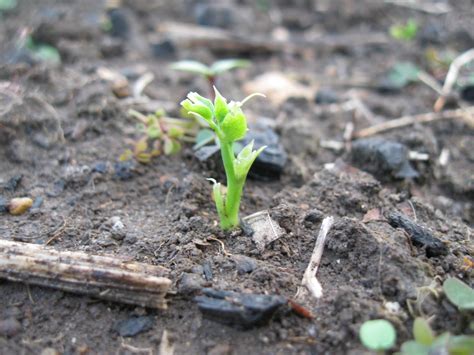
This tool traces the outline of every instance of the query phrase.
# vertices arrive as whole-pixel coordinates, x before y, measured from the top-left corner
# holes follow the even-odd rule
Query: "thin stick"
[[[425,3],[417,1],[403,0],[385,0],[385,2],[398,6],[416,10],[430,14],[437,15],[445,14],[451,11],[451,7],[447,4],[441,3]]]
[[[465,122],[469,121],[468,117],[474,115],[474,106],[468,106],[470,107],[452,110],[447,110],[440,112],[433,112],[415,115],[411,115],[405,116],[366,128],[355,132],[353,136],[355,138],[362,138],[372,136],[376,134],[397,128],[399,128],[417,123],[426,123],[446,119],[454,119],[462,117],[467,117]]]
[[[330,216],[325,218],[322,223],[310,261],[304,274],[302,280],[301,285],[307,289],[315,298],[321,298],[323,293],[322,291],[322,287],[316,277],[317,272],[319,267],[327,235],[334,222],[334,217]]]
[[[442,94],[436,101],[434,105],[434,111],[438,112],[443,109],[446,101],[446,97],[451,93],[454,86],[457,80],[459,73],[460,69],[465,65],[474,60],[474,48],[463,53],[452,61],[442,89]]]

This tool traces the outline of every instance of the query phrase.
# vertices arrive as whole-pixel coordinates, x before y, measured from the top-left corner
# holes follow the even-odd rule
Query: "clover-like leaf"
[[[446,295],[450,302],[457,306],[461,310],[474,310],[474,290],[466,284],[456,278],[448,278],[443,284],[443,289]]]
[[[366,347],[371,350],[378,351],[386,350],[391,348],[395,345],[396,337],[396,332],[392,324],[386,320],[382,319],[377,320],[371,320],[364,323],[360,329],[359,335],[362,343]]]

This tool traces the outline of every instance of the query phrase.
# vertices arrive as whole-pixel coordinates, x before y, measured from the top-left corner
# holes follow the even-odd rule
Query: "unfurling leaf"
[[[413,326],[413,332],[414,338],[418,343],[429,346],[432,344],[435,339],[434,333],[426,320],[422,318],[419,317],[415,319]]]
[[[225,117],[221,124],[221,128],[224,135],[224,140],[228,142],[233,142],[241,139],[245,137],[247,130],[247,123],[246,118],[239,106],[233,105],[230,109],[228,113]]]
[[[218,90],[214,87],[215,94],[214,107],[215,116],[218,122],[220,123],[223,121],[229,110],[227,103],[227,100],[222,96]]]

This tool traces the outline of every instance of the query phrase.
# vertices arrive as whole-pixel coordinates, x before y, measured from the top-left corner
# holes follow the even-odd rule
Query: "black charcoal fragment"
[[[401,228],[405,230],[410,237],[413,245],[417,247],[421,247],[425,248],[426,256],[429,257],[433,257],[447,255],[448,249],[446,245],[440,240],[433,236],[430,231],[414,222],[404,215],[396,211],[389,211],[386,215],[388,221],[391,226],[395,228]]]
[[[248,329],[267,324],[279,308],[287,303],[287,299],[281,296],[275,295],[264,295],[240,293],[206,288],[203,291],[204,295],[195,297],[195,301],[198,303],[198,307],[205,318],[224,324],[244,329]]]

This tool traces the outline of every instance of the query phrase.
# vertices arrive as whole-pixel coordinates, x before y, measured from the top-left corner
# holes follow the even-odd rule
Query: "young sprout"
[[[189,93],[186,100],[180,103],[185,110],[199,119],[204,120],[215,133],[219,142],[223,162],[226,174],[227,184],[226,189],[219,183],[212,179],[209,179],[214,182],[213,191],[213,195],[220,221],[221,229],[228,230],[239,226],[239,209],[242,193],[246,178],[251,166],[257,157],[265,148],[264,146],[257,150],[253,150],[253,141],[243,148],[237,156],[235,156],[234,149],[234,143],[239,140],[245,137],[247,130],[247,120],[241,108],[249,99],[255,96],[264,96],[261,94],[252,94],[240,102],[227,101],[214,86],[215,96],[214,102],[194,92]]]
[[[396,39],[399,40],[409,41],[414,39],[415,38],[418,31],[418,26],[417,22],[413,19],[409,19],[406,24],[400,24],[391,26],[389,31],[391,36]]]
[[[423,355],[438,354],[461,355],[470,355],[474,353],[474,337],[467,335],[453,335],[448,332],[444,332],[438,336],[435,335],[428,322],[424,319],[419,317],[415,319],[413,326],[413,340],[409,340],[403,343],[401,347],[400,355]]]
[[[175,70],[184,71],[197,74],[202,76],[206,78],[209,84],[211,97],[213,98],[214,92],[213,86],[215,86],[217,77],[221,74],[228,71],[239,68],[243,68],[247,67],[251,64],[248,60],[240,59],[226,59],[214,62],[212,65],[208,66],[200,62],[191,60],[185,60],[176,62],[171,65],[171,68]]]
[[[376,320],[371,320],[364,322],[360,329],[359,334],[360,339],[363,345],[367,348],[381,354],[388,350],[394,346],[396,341],[396,333],[395,329],[392,324],[388,321],[383,319],[378,319]]]
[[[196,121],[191,120],[166,117],[164,111],[158,111],[153,114],[146,116],[134,110],[130,110],[129,114],[134,117],[139,121],[139,129],[142,135],[133,145],[133,150],[127,150],[120,158],[120,160],[127,160],[134,157],[141,163],[149,163],[153,157],[163,154],[170,155],[178,153],[181,149],[181,142],[193,142],[197,139],[195,138],[198,129],[198,125]]]

